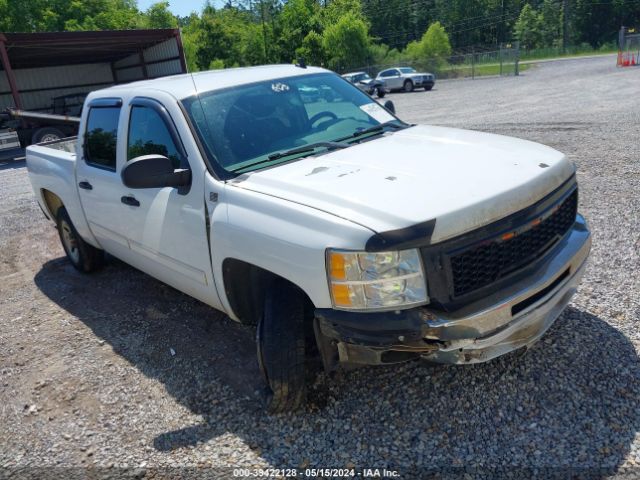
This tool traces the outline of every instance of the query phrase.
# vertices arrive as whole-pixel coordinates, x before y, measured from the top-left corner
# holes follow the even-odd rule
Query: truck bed
[[[73,137],[69,137],[49,142],[38,144],[39,147],[48,148],[69,153],[76,155],[76,149],[77,137],[75,136]]]
[[[26,161],[29,174],[36,198],[43,209],[51,219],[55,219],[55,213],[46,202],[45,192],[50,192],[59,198],[65,207],[77,230],[86,239],[95,242],[85,219],[80,203],[76,182],[75,164],[76,160],[76,137],[70,137],[59,140],[30,146],[26,148]]]

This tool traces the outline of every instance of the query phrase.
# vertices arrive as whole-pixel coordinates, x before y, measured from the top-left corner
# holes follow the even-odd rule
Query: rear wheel
[[[50,127],[45,127],[37,129],[33,134],[32,137],[32,144],[36,144],[44,142],[56,141],[65,137],[64,133],[60,130],[56,128]]]
[[[405,92],[412,92],[414,88],[414,85],[412,81],[410,80],[406,80],[404,83],[403,88]]]
[[[306,395],[305,368],[305,304],[303,295],[292,285],[285,281],[274,281],[266,294],[264,312],[257,329],[257,344],[259,365],[267,385],[267,408],[272,414],[299,409],[304,403]]]
[[[90,245],[83,240],[78,233],[72,223],[65,208],[61,207],[58,211],[57,216],[57,227],[62,245],[69,260],[76,269],[84,273],[88,273],[97,270],[103,265],[104,259],[104,251],[96,248]]]

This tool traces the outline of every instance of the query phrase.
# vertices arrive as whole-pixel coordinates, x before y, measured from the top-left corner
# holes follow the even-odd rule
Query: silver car
[[[424,88],[426,92],[431,90],[435,84],[435,75],[428,73],[419,73],[410,67],[397,67],[384,70],[379,72],[376,79],[382,81],[390,91],[404,90],[406,92],[410,92],[417,88]]]

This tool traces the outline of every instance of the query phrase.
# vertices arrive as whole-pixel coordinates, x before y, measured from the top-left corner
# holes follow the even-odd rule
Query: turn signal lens
[[[339,254],[330,252],[329,256],[330,270],[330,275],[332,279],[338,280],[342,280],[346,279],[345,264],[343,256]]]
[[[336,306],[345,307],[350,307],[352,304],[351,296],[349,290],[349,286],[345,284],[332,284],[332,295],[334,302]]]

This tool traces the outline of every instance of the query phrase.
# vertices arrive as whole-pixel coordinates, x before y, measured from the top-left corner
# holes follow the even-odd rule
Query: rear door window
[[[120,107],[92,107],[89,112],[87,122],[87,126],[85,134],[85,160],[87,164],[96,167],[116,171],[116,154],[118,122],[120,113]]]

